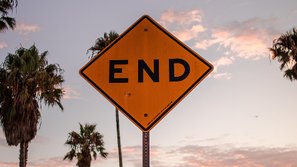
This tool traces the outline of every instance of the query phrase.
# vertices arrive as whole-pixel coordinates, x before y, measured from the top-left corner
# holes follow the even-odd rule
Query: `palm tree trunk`
[[[121,144],[120,133],[119,117],[119,112],[117,108],[116,107],[115,113],[116,111],[116,121],[117,137],[118,149],[119,163],[119,167],[123,167],[122,158]]]
[[[26,167],[27,162],[28,148],[28,142],[22,141],[20,144],[20,148],[19,163],[19,167]]]

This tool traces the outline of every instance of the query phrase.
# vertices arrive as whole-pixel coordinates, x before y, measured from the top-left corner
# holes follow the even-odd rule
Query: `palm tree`
[[[98,39],[95,41],[95,45],[89,48],[87,52],[90,51],[92,51],[92,55],[90,56],[91,58],[96,54],[100,52],[114,40],[119,36],[115,31],[111,31],[108,33],[104,33],[103,37],[96,38]]]
[[[64,160],[68,158],[71,162],[75,157],[78,160],[76,165],[79,167],[90,167],[91,165],[92,155],[94,160],[96,160],[97,156],[97,152],[99,152],[100,156],[104,158],[106,158],[108,154],[109,153],[105,152],[103,137],[100,133],[95,131],[96,127],[96,125],[92,124],[84,124],[86,125],[79,124],[80,126],[80,132],[78,133],[74,131],[70,132],[67,140],[65,144],[70,146],[71,150],[65,155]]]
[[[10,3],[11,5],[17,7],[18,5],[18,0],[0,0],[2,1]]]
[[[297,79],[297,28],[294,28],[290,31],[288,31],[277,39],[274,39],[272,48],[269,49],[272,53],[272,59],[276,59],[281,63],[280,68],[280,70],[284,71],[284,76],[292,81]]]
[[[107,35],[107,33],[104,33],[103,37],[100,37],[96,39],[95,45],[88,49],[88,51],[92,51],[90,58],[93,58],[94,56],[94,54],[96,54],[100,52],[113,41],[120,35],[114,31],[110,31]],[[119,112],[117,108],[115,108],[116,121],[117,139],[118,149],[119,163],[119,167],[123,167],[122,156],[121,146],[120,131],[119,114]]]
[[[63,107],[60,101],[63,95],[63,90],[60,86],[64,80],[61,74],[62,71],[58,64],[49,64],[46,57],[48,52],[47,51],[40,54],[34,44],[28,49],[21,47],[13,54],[8,54],[3,63],[0,69],[0,125],[2,126],[8,145],[16,146],[20,143],[19,167],[26,167],[29,142],[35,137],[38,129],[41,115],[40,112],[41,104],[44,103],[45,105],[52,106],[58,105],[63,111]]]
[[[10,17],[7,16],[9,11],[12,11],[14,6],[16,7],[18,2],[13,0],[0,0],[0,32],[2,32],[10,28],[13,29],[15,28],[16,24],[16,22],[14,18]]]

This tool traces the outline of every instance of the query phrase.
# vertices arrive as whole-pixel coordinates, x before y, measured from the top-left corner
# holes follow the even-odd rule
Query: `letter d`
[[[185,60],[181,59],[169,59],[169,78],[170,82],[175,82],[183,80],[189,75],[190,71],[190,67],[189,65]],[[175,70],[174,72],[175,67],[175,64],[180,64],[185,68],[184,73],[179,76],[175,76]]]

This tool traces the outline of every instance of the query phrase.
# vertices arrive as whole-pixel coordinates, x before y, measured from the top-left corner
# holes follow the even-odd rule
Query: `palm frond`
[[[17,6],[17,1],[11,0],[1,0],[0,3],[0,32],[3,32],[10,28],[13,29],[15,28],[16,24],[16,22],[14,18],[7,16],[9,12],[9,11],[13,11],[13,8]]]
[[[70,149],[72,150],[70,151],[64,156],[63,160],[69,159],[68,160],[72,161],[74,157],[75,158],[76,157],[75,150],[74,149]]]
[[[14,18],[5,16],[1,16],[3,17],[0,17],[0,32],[3,32],[10,28],[13,29],[15,28],[16,24],[16,22]]]
[[[111,31],[108,33],[104,33],[103,37],[101,37],[97,38],[94,45],[87,50],[87,55],[90,50],[92,53],[89,57],[89,58],[93,58],[95,54],[99,53],[100,52],[113,41],[119,36],[115,31]]]
[[[70,132],[67,140],[65,144],[70,146],[75,152],[76,157],[78,161],[77,164],[85,164],[85,163],[89,164],[92,158],[95,159],[97,158],[97,152],[99,152],[101,157],[106,158],[108,154],[105,150],[104,146],[103,137],[99,132],[96,132],[96,124],[89,124],[87,123],[83,125],[84,124],[79,123],[79,133],[78,133],[74,131]],[[65,156],[69,157],[69,151]]]
[[[295,66],[297,62],[297,28],[293,28],[292,30],[288,31],[280,36],[279,38],[273,41],[273,46],[269,49],[272,53],[272,59],[277,59],[277,60],[280,64],[280,70],[284,71],[284,76],[292,81],[297,79],[295,76],[297,75],[297,71],[293,69]]]

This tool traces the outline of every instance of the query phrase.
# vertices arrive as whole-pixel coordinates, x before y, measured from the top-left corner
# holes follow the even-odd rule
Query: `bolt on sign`
[[[144,132],[149,131],[192,90],[212,71],[213,67],[211,64],[180,41],[150,17],[146,15],[144,15],[114,41],[98,54],[80,70],[81,76],[89,82],[93,86],[115,106]]]

